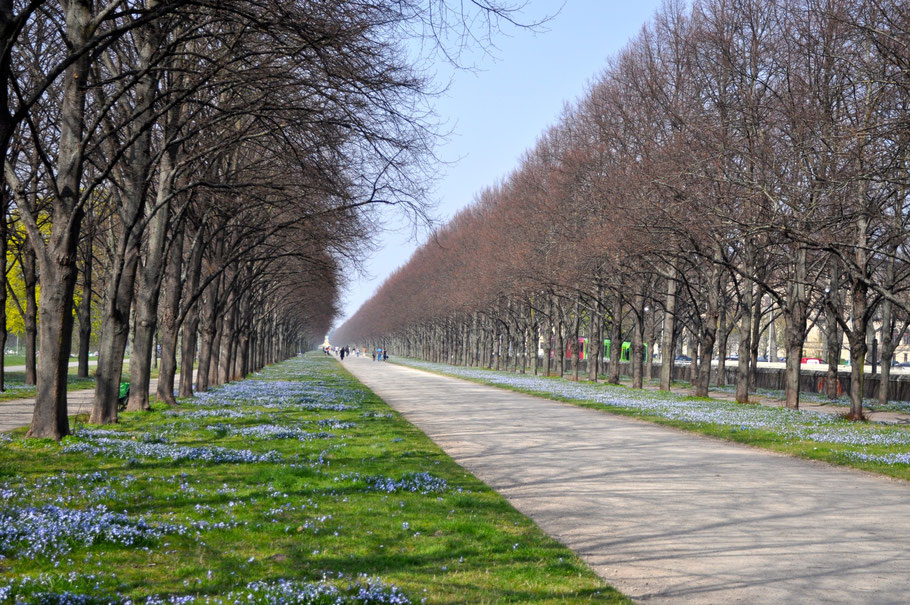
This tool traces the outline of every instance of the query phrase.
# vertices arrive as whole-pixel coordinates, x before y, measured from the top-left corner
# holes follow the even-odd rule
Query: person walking
[[[340,360],[343,361],[346,353],[346,349],[343,347],[342,347],[339,352]]]

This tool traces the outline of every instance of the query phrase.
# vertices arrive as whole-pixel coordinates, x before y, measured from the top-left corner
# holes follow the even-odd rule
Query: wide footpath
[[[363,358],[347,358],[343,366],[440,445],[455,460],[510,500],[516,508],[536,521],[542,529],[580,554],[598,574],[629,597],[641,602],[730,603],[906,603],[910,598],[910,484],[843,468],[791,458],[606,413]]]

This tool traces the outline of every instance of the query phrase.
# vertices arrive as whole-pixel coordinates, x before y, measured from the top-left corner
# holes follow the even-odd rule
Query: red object
[[[819,358],[811,357],[812,358],[806,357],[802,358],[801,359],[801,364],[808,364],[812,365],[821,364],[824,362]]]

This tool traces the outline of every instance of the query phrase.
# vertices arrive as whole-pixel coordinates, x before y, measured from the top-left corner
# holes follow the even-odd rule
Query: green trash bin
[[[118,405],[118,409],[122,411],[126,408],[127,401],[129,396],[130,388],[130,383],[126,382],[121,382],[119,388]]]

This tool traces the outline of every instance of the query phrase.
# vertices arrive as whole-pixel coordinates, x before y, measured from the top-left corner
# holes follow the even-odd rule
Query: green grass
[[[176,416],[157,404],[152,412],[126,413],[113,429],[125,438],[115,442],[243,449],[256,453],[277,452],[281,462],[231,463],[168,460],[136,455],[122,458],[78,452],[66,453],[55,442],[22,440],[20,430],[8,444],[0,440],[0,494],[7,493],[6,507],[59,503],[77,509],[102,504],[131,518],[188,527],[192,522],[227,523],[226,527],[166,536],[128,547],[102,540],[89,546],[73,544],[72,551],[54,558],[46,554],[32,558],[0,550],[0,601],[4,585],[26,585],[23,594],[68,591],[144,601],[150,595],[224,596],[254,581],[325,581],[343,587],[349,579],[363,573],[399,587],[414,603],[555,603],[630,602],[601,581],[576,555],[550,538],[491,489],[465,471],[331,359],[313,355],[271,367],[257,378],[276,382],[243,382],[215,391],[201,402],[184,402],[181,410],[191,414],[216,409],[217,417]],[[448,483],[442,491],[387,493],[370,489],[369,477],[404,478],[410,473],[427,473]],[[332,434],[305,441],[294,439],[256,439],[236,433],[270,424]],[[304,410],[296,402],[333,400],[355,407],[343,410]],[[101,435],[82,432],[65,439],[62,446],[98,443]],[[252,400],[254,387],[275,394]],[[281,395],[303,387],[310,396]],[[232,391],[242,399],[224,400]]]
[[[4,357],[4,366],[20,366],[25,365],[25,354],[11,354],[7,353]]]
[[[25,353],[7,353],[4,357],[4,367],[15,366],[24,366],[26,362]],[[89,363],[92,364],[97,361],[97,355],[93,355],[89,357]],[[74,362],[78,361],[78,356],[71,356],[70,362]]]
[[[658,391],[633,389],[623,385],[571,381],[555,377],[539,377],[544,385],[579,385],[596,390],[597,398],[558,395],[542,388],[527,388],[506,382],[521,376],[493,370],[469,368],[471,375],[463,375],[464,368],[404,360],[396,357],[396,362],[443,375],[453,376],[479,383],[631,417],[704,435],[757,447],[789,455],[853,468],[904,480],[910,479],[910,427],[903,425],[884,425],[873,423],[854,423],[833,415],[823,415],[810,412],[800,413],[785,409],[706,398],[696,398]],[[743,424],[673,419],[674,411],[703,401],[711,410],[743,414]],[[878,457],[900,456],[904,461],[887,462],[856,459],[857,454]],[[634,404],[643,399],[657,406],[638,406]],[[834,433],[840,441],[831,443],[827,438]],[[650,412],[642,407],[657,408],[661,413]],[[889,443],[891,439],[901,443]]]

